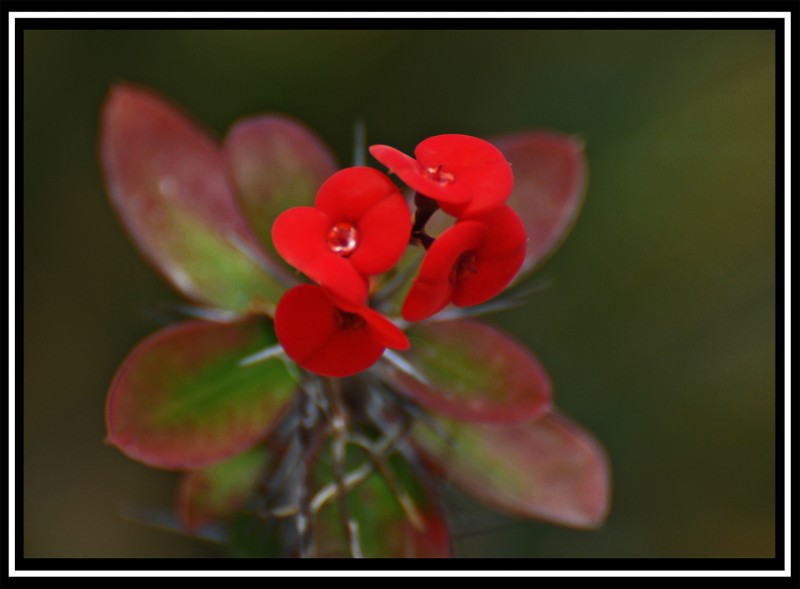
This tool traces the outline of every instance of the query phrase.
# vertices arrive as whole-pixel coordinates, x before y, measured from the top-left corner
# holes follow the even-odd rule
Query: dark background
[[[432,133],[454,132],[488,136],[525,129],[553,129],[586,139],[590,175],[587,201],[570,237],[532,279],[549,283],[523,308],[493,318],[535,350],[554,380],[557,405],[596,434],[606,447],[613,465],[614,500],[607,525],[595,533],[494,516],[487,530],[458,538],[461,556],[573,557],[769,557],[775,554],[775,34],[768,31],[25,31],[23,48],[24,220],[24,430],[24,557],[212,556],[220,553],[203,542],[130,521],[123,515],[130,506],[170,507],[177,476],[138,464],[104,443],[104,396],[114,371],[131,347],[160,326],[149,312],[161,303],[180,300],[143,261],[113,215],[102,185],[96,151],[99,109],[111,84],[128,81],[150,87],[177,103],[219,138],[235,119],[263,111],[286,112],[306,122],[326,139],[344,164],[349,164],[353,121],[364,116],[371,143],[387,143],[407,151]]]

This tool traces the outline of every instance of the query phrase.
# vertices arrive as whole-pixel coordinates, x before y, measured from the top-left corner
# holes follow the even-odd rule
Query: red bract
[[[503,203],[511,193],[513,186],[513,177],[511,168],[501,151],[488,142],[472,136],[456,134],[447,134],[431,137],[421,142],[415,149],[416,160],[387,145],[370,146],[370,153],[416,191],[437,201],[444,211],[455,216],[481,213],[495,208]]]
[[[402,350],[409,348],[409,340],[394,324],[379,313],[367,307],[353,308],[346,311],[336,306],[321,288],[311,285],[301,285],[287,292],[281,299],[276,309],[275,324],[276,334],[287,355],[300,366],[317,374],[334,377],[350,376],[368,368],[377,361],[387,347]]]
[[[505,205],[489,213],[464,218],[442,233],[430,247],[423,261],[418,274],[403,304],[402,315],[407,321],[420,321],[438,312],[451,302],[458,307],[472,306],[485,302],[500,293],[511,281],[520,269],[525,258],[526,234],[521,221],[511,208]]]
[[[367,283],[363,276],[380,274],[390,269],[401,256],[408,242],[411,225],[411,215],[403,196],[391,180],[379,171],[365,167],[353,167],[339,171],[324,182],[318,193],[313,207],[297,207],[287,210],[276,219],[272,229],[272,237],[276,250],[285,260],[319,284],[345,305],[363,305],[367,295]]]

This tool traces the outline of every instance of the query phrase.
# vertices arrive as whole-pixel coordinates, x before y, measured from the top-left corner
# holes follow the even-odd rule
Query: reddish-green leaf
[[[116,375],[110,390],[107,405],[108,441],[132,458],[157,467],[180,469],[200,468],[240,453],[265,437],[295,388],[295,379],[281,359],[274,358],[246,366],[238,365],[242,359],[277,342],[270,321],[261,319],[251,319],[236,323],[224,324],[199,321],[184,323],[163,329],[139,344],[125,360]]]
[[[330,151],[314,133],[294,120],[279,115],[263,115],[238,122],[229,132],[225,140],[223,150],[230,175],[234,183],[242,208],[264,244],[272,249],[271,228],[276,217],[282,212],[292,207],[313,204],[314,198],[323,181],[336,171],[336,163]]]
[[[185,475],[179,488],[178,499],[178,512],[186,530],[195,531],[205,524],[233,517],[246,506],[256,488],[257,484],[272,456],[266,447],[257,447],[204,469],[191,471]]]
[[[545,132],[523,132],[494,138],[490,141],[501,150],[511,164],[514,177],[514,189],[507,202],[522,218],[529,238],[526,259],[520,271],[520,275],[540,264],[560,243],[571,227],[581,206],[585,190],[586,168],[583,142],[574,137]]]
[[[607,513],[610,497],[610,474],[606,453],[592,435],[565,417],[556,413],[550,413],[534,422],[509,426],[488,426],[448,420],[442,423],[451,440],[446,440],[423,425],[416,425],[413,435],[433,466],[456,485],[494,507],[520,515],[540,519],[559,524],[583,528],[594,528],[602,523]]]
[[[397,455],[387,462],[394,489],[377,470],[369,475],[347,494],[349,516],[358,525],[357,534],[358,542],[364,557],[391,558],[445,558],[451,556],[451,542],[446,523],[426,485],[419,480],[406,462]],[[334,497],[319,512],[315,520],[315,533],[318,555],[326,557],[347,557],[351,555],[340,515],[338,498]],[[330,484],[333,480],[332,468],[324,462],[315,475],[321,485]],[[359,450],[350,448],[350,459],[356,453],[365,464],[367,459]],[[401,501],[406,502],[406,509],[401,505]],[[397,495],[402,492],[402,499]]]
[[[180,291],[196,301],[235,311],[242,311],[253,305],[270,308],[276,302],[285,288],[269,273],[276,267],[245,220],[236,202],[225,173],[221,151],[213,141],[182,114],[151,93],[128,86],[117,86],[111,92],[102,111],[101,152],[106,181],[112,202],[126,228],[147,259]]]
[[[529,350],[495,328],[477,321],[463,320],[418,324],[407,332],[412,347],[407,352],[398,353],[402,362],[383,361],[382,365],[387,379],[391,384],[423,405],[439,413],[462,420],[491,423],[516,423],[530,420],[549,411],[551,400],[551,386],[547,375],[538,361]]]

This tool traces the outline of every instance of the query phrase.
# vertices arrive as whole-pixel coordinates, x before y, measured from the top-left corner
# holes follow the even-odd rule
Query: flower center
[[[451,269],[450,278],[451,284],[458,284],[470,276],[476,274],[478,270],[477,262],[478,258],[477,253],[473,250],[469,250],[462,253]]]
[[[442,171],[442,165],[437,166],[436,168],[432,167],[426,168],[424,171],[426,176],[438,184],[443,186],[448,184],[454,182],[455,178],[452,174]]]
[[[358,246],[358,232],[352,224],[345,222],[340,222],[333,226],[330,230],[327,237],[327,243],[330,250],[341,255],[341,256],[346,257],[353,253]]]
[[[360,315],[347,312],[337,308],[334,311],[334,318],[338,327],[343,330],[353,330],[362,328],[365,324],[365,320]]]

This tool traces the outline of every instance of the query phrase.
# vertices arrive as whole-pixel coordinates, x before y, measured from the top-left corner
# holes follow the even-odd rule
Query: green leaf
[[[534,422],[509,426],[493,426],[445,420],[442,424],[450,439],[446,439],[419,423],[412,432],[414,441],[426,455],[429,464],[454,484],[492,506],[520,515],[578,528],[596,528],[604,521],[609,507],[610,495],[610,471],[605,452],[593,436],[559,413],[550,413]]]
[[[277,343],[271,321],[259,317],[227,324],[198,321],[180,324],[163,329],[139,344],[124,361],[111,385],[107,405],[108,441],[133,458],[156,467],[178,469],[200,468],[225,459],[245,450],[266,436],[295,389],[296,380],[282,359],[277,357],[246,366],[239,365],[241,359]]]
[[[385,378],[392,386],[433,411],[462,420],[492,423],[511,423],[528,421],[549,411],[551,401],[551,387],[548,376],[538,361],[529,350],[497,329],[481,322],[463,319],[451,321],[418,324],[407,332],[411,345],[407,352],[399,353],[402,363],[382,362]]]
[[[259,446],[206,468],[192,471],[183,476],[178,495],[178,510],[182,523],[187,530],[194,531],[206,524],[230,518],[238,513],[246,507],[273,457],[267,448]]]

